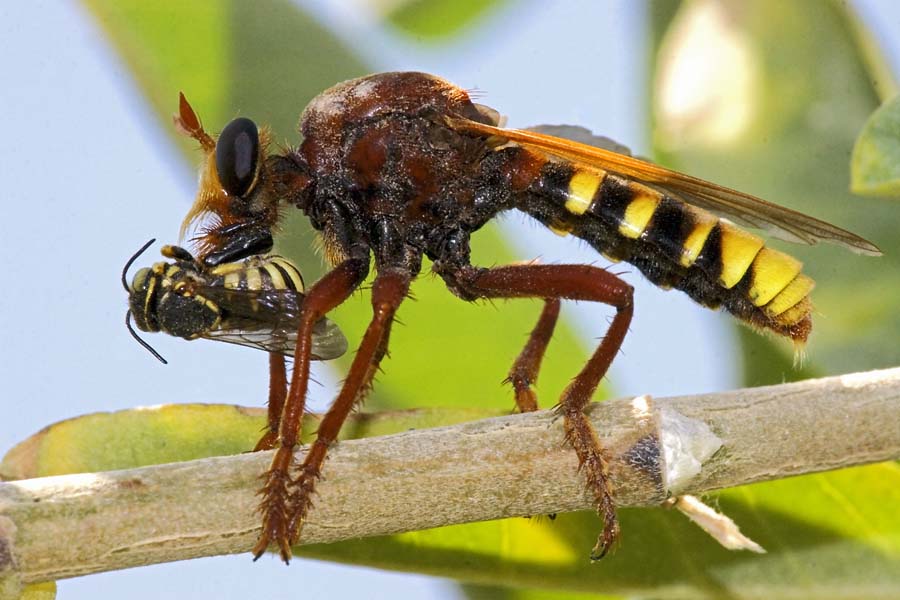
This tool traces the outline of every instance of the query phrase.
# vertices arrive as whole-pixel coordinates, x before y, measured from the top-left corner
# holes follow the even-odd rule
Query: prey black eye
[[[255,180],[258,164],[259,142],[258,128],[252,120],[245,118],[238,118],[231,121],[222,131],[216,144],[216,166],[220,182],[226,193],[230,196],[244,197],[250,190]]]

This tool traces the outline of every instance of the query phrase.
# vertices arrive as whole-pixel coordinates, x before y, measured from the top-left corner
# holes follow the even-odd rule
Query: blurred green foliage
[[[854,138],[877,103],[848,13],[840,4],[815,0],[739,2],[650,0],[649,56],[661,58],[651,66],[657,161],[759,195],[866,234],[886,251],[881,259],[859,257],[837,248],[789,248],[808,263],[806,269],[819,283],[815,296],[820,326],[812,338],[806,372],[791,369],[790,349],[750,333],[742,334],[746,382],[757,383],[900,364],[897,266],[900,258],[893,205],[850,197],[847,165]],[[878,594],[900,595],[900,518],[896,510],[900,478],[896,465],[884,464],[725,490],[711,499],[769,552],[765,557],[726,551],[677,514],[660,510],[622,510],[623,544],[613,556],[594,566],[586,558],[600,524],[592,514],[562,515],[555,521],[521,519],[468,525],[302,549],[301,554],[345,562],[442,575],[486,586],[540,587],[542,592],[506,590],[502,598],[548,598],[573,592],[678,597],[860,597]],[[368,72],[368,63],[297,6],[284,0],[253,4],[227,0],[197,3],[85,0],[125,60],[167,129],[179,89],[185,92],[212,131],[238,113],[272,125],[277,139],[297,143],[294,127],[301,109],[312,96],[338,81]],[[451,297],[440,283],[425,275],[412,287],[416,300],[401,307],[402,324],[392,336],[392,355],[368,405],[377,408],[421,406],[469,407],[476,401],[488,412],[513,409],[512,393],[499,384],[538,315],[539,303],[518,301],[499,307],[468,305]],[[680,122],[665,104],[671,90],[662,85],[696,38],[720,43],[744,63],[730,65],[731,75],[747,75],[725,86],[715,78],[691,91],[722,100],[705,108],[701,122]],[[389,15],[389,26],[423,39],[451,36],[495,11],[517,9],[500,3],[419,1],[402,3]],[[202,431],[179,419],[163,424],[184,434],[184,441],[166,449],[166,459],[246,449],[245,419],[220,407],[216,415],[206,414]],[[547,407],[585,357],[587,349],[565,324],[552,343],[539,387]],[[312,281],[322,273],[321,261],[309,251],[314,236],[302,219],[293,214],[279,241],[279,249],[296,259]],[[334,316],[352,340],[358,340],[371,312],[365,293],[344,304]],[[476,238],[475,259],[485,265],[514,258],[497,229],[490,226]],[[158,415],[130,420],[131,435],[160,438]],[[677,37],[702,23],[720,23],[710,37]],[[714,128],[720,114],[741,124],[722,137]],[[471,587],[471,597],[499,596],[495,587]],[[191,165],[197,160],[188,142],[181,141]],[[891,145],[890,127],[877,127]],[[100,469],[107,457],[91,456]],[[219,436],[215,424],[233,434]],[[149,449],[143,459],[160,458]]]
[[[387,16],[386,21],[400,32],[421,41],[430,41],[445,40],[463,32],[468,27],[476,24],[487,16],[494,14],[508,2],[501,0],[408,0],[396,4]]]
[[[900,314],[894,308],[900,295],[900,239],[896,234],[895,205],[851,195],[848,162],[857,135],[878,103],[844,5],[836,2],[760,0],[752,3],[699,0],[684,3],[672,23],[671,1],[654,2],[654,53],[660,55],[653,74],[654,143],[660,161],[675,168],[759,196],[860,233],[880,246],[885,255],[877,258],[862,257],[832,245],[806,246],[770,243],[804,261],[804,271],[816,279],[814,329],[807,349],[806,372],[792,370],[792,347],[743,332],[745,384],[776,383],[812,373],[831,374],[900,365]],[[686,83],[699,90],[696,112],[679,111],[677,102],[685,103],[682,90],[665,75],[681,67],[689,69],[691,43],[703,36],[716,50],[702,71],[705,75]]]
[[[870,196],[900,196],[900,95],[883,104],[867,121],[853,149],[851,165],[851,188],[854,193]]]

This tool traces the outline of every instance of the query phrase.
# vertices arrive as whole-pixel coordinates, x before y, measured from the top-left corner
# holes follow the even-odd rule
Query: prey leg
[[[594,429],[584,414],[584,410],[620,347],[627,332],[633,313],[633,287],[606,270],[588,265],[538,265],[530,264],[483,269],[467,265],[442,265],[439,273],[456,293],[466,298],[497,298],[536,297],[548,300],[561,299],[596,301],[616,307],[616,313],[603,340],[585,365],[563,392],[558,409],[564,418],[565,437],[575,451],[598,512],[604,523],[604,528],[590,557],[595,560],[601,558],[608,552],[618,537],[619,529],[609,478],[608,459]],[[521,362],[527,376],[529,365],[534,365],[535,373],[539,359],[528,358],[530,351],[542,350],[541,342],[530,342],[513,369]],[[548,338],[552,328],[539,323],[535,330],[538,340],[545,334]],[[541,321],[550,309],[546,304]]]
[[[536,382],[542,360],[558,319],[561,303],[559,298],[547,298],[538,321],[530,335],[528,341],[513,365],[506,380],[513,385],[518,410],[523,413],[538,410],[537,397],[531,386]]]
[[[351,258],[340,264],[310,288],[303,302],[294,357],[294,364],[289,391],[283,404],[276,443],[276,450],[269,469],[263,476],[264,483],[259,493],[262,497],[259,507],[262,517],[262,531],[259,539],[252,551],[255,558],[259,558],[272,542],[277,544],[283,561],[288,562],[291,556],[290,541],[290,526],[291,514],[289,485],[291,481],[290,471],[294,450],[299,438],[300,421],[304,411],[309,380],[313,327],[318,320],[349,297],[365,278],[368,272],[368,257],[363,258]]]
[[[386,344],[396,311],[408,292],[410,281],[410,274],[402,270],[388,270],[379,272],[373,284],[372,293],[373,317],[366,331],[339,395],[321,421],[316,438],[299,470],[299,475],[290,486],[290,510],[288,528],[290,543],[297,543],[303,524],[312,505],[311,499],[329,448],[334,442],[346,418],[365,392],[369,389],[380,360],[386,353]]]

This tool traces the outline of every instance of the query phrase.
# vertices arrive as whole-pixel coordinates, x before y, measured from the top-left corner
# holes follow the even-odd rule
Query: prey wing
[[[303,294],[293,290],[236,290],[215,286],[206,286],[201,293],[219,306],[223,314],[220,326],[204,335],[206,339],[247,346],[292,357],[296,346],[300,312]],[[347,351],[348,343],[338,325],[323,317],[314,326],[312,340],[312,356],[314,360],[327,360],[339,357]]]

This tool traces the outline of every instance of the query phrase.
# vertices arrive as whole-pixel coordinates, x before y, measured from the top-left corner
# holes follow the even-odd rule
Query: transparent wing
[[[872,243],[850,232],[810,216],[766,201],[751,195],[669,169],[609,148],[607,142],[595,143],[588,138],[602,139],[581,128],[553,126],[555,135],[550,135],[546,126],[532,130],[505,129],[461,118],[449,118],[446,124],[458,132],[487,137],[491,143],[514,143],[530,149],[604,171],[612,172],[657,188],[684,201],[746,226],[762,229],[775,237],[798,243],[813,244],[822,241],[838,244],[860,254],[881,255],[881,251]],[[558,137],[564,129],[563,136],[575,131],[574,140]]]
[[[291,290],[236,290],[215,286],[205,286],[198,292],[218,305],[222,313],[222,321],[219,327],[203,336],[208,339],[251,347],[292,356],[296,345],[300,309],[303,293]],[[348,343],[340,328],[333,321],[323,318],[314,325],[312,356],[318,360],[327,360],[339,357],[347,351]]]
[[[632,156],[631,150],[627,147],[606,136],[595,135],[590,129],[581,126],[567,125],[555,125],[543,124],[526,128],[527,131],[553,137],[561,138],[628,156]]]
[[[293,358],[297,337],[297,330],[287,331],[278,327],[263,327],[257,323],[258,328],[254,330],[228,327],[211,331],[203,338],[255,348],[269,352],[279,353]],[[336,358],[345,354],[348,348],[347,339],[335,323],[324,318],[317,322],[314,328],[312,340],[312,360],[328,360]]]

